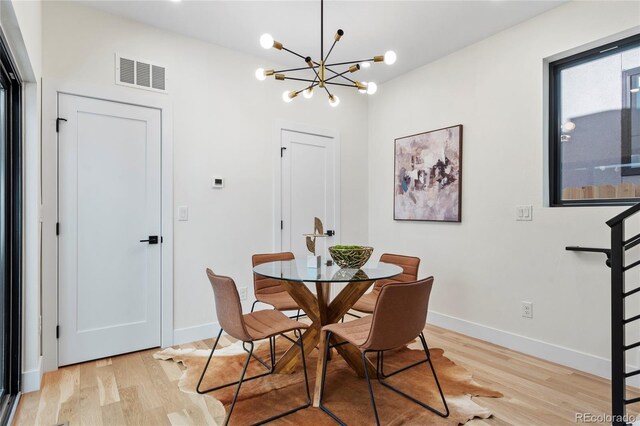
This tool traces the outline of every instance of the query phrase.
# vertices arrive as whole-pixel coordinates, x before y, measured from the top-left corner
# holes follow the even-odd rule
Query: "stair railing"
[[[625,223],[627,219],[640,211],[640,202],[606,222],[611,229],[611,249],[571,246],[565,248],[572,251],[595,252],[604,253],[607,257],[606,264],[610,267],[611,275],[611,381],[612,415],[611,419],[614,426],[626,426],[628,418],[626,414],[626,406],[640,401],[640,397],[627,399],[626,394],[626,382],[628,378],[640,375],[640,370],[626,372],[626,354],[629,350],[640,347],[640,341],[626,345],[626,325],[636,321],[640,319],[640,315],[627,317],[625,311],[625,299],[630,296],[640,291],[640,286],[627,291],[625,284],[625,276],[626,272],[640,265],[640,260],[626,265],[625,260],[626,251],[640,244],[640,233],[625,241]]]

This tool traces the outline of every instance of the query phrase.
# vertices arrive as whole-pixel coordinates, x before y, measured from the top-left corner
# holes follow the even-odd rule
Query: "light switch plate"
[[[532,221],[533,207],[532,205],[521,205],[516,207],[516,221]]]
[[[178,220],[181,221],[188,221],[188,207],[186,206],[179,206],[178,209]]]

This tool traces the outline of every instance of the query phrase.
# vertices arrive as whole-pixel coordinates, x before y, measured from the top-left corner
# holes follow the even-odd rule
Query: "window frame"
[[[631,161],[632,139],[632,123],[631,106],[630,81],[633,76],[640,75],[640,66],[623,71],[622,94],[622,115],[621,142],[622,164],[624,164]],[[640,168],[630,169],[622,168],[621,172],[623,176],[635,176],[640,175]]]
[[[562,200],[561,175],[562,158],[560,150],[561,145],[560,136],[561,121],[560,112],[561,93],[560,72],[564,69],[622,52],[633,48],[640,47],[640,33],[629,37],[593,48],[549,63],[549,114],[548,118],[549,128],[548,140],[549,148],[549,207],[611,206],[619,206],[632,205],[640,202],[640,197],[634,198],[579,200]],[[624,154],[621,150],[621,161]]]
[[[5,191],[6,195],[5,206],[5,238],[6,250],[5,267],[4,322],[4,330],[0,329],[0,333],[5,333],[4,353],[0,356],[5,356],[4,379],[5,394],[0,397],[0,424],[7,424],[21,391],[22,355],[22,303],[23,227],[23,184],[22,114],[22,83],[5,41],[4,35],[0,30],[0,80],[6,88],[6,99],[7,117],[5,129],[6,155],[4,166],[6,171]]]

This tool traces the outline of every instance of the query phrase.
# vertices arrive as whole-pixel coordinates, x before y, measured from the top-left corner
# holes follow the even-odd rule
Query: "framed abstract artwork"
[[[461,222],[462,154],[462,124],[449,127],[395,139],[394,196],[394,220]]]

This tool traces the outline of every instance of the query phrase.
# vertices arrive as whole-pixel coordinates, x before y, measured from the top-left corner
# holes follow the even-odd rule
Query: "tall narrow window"
[[[632,37],[563,59],[550,64],[550,184],[551,204],[556,206],[629,204],[640,201],[640,110],[638,106],[638,95],[640,79],[640,35]]]
[[[20,320],[21,298],[22,209],[21,160],[21,87],[19,79],[5,45],[0,37],[0,424],[6,423],[20,388],[21,334]]]

